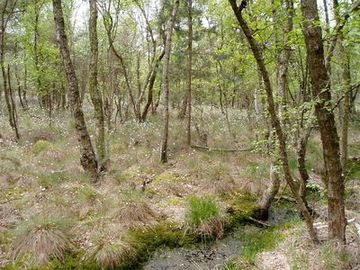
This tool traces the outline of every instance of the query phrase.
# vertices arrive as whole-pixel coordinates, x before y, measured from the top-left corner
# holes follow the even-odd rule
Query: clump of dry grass
[[[119,204],[115,210],[113,214],[113,218],[119,221],[125,228],[129,229],[142,228],[140,227],[147,228],[154,226],[157,222],[157,215],[147,203],[140,198],[124,198]]]
[[[65,252],[73,249],[74,247],[69,236],[66,232],[69,223],[65,220],[61,219],[55,219],[40,217],[36,217],[28,221],[23,222],[15,231],[15,238],[11,245],[11,251],[13,260],[19,259],[26,262],[32,266],[43,266],[49,263],[51,259],[63,260]]]
[[[196,228],[196,233],[197,233],[203,237],[214,237],[217,239],[221,239],[224,234],[224,221],[223,219],[219,217],[220,218],[215,218],[201,224],[200,226]]]
[[[115,242],[105,238],[97,240],[90,248],[86,250],[86,253],[83,259],[89,261],[94,261],[100,266],[104,269],[113,269],[120,264],[126,259],[133,256],[134,251],[129,244],[121,240],[118,240]]]

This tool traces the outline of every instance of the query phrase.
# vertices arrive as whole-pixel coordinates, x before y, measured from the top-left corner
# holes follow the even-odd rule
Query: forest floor
[[[359,238],[353,225],[348,226],[348,245],[339,256],[333,256],[341,252],[329,244],[314,246],[308,241],[305,230],[299,217],[293,214],[295,206],[279,197],[268,228],[259,228],[248,222],[257,200],[268,185],[270,158],[250,150],[255,147],[255,132],[254,119],[250,119],[236,111],[229,110],[228,121],[225,116],[215,109],[199,108],[195,110],[193,122],[198,128],[192,132],[194,144],[203,146],[206,133],[208,148],[243,150],[234,152],[188,149],[186,145],[185,122],[173,115],[170,125],[170,151],[168,164],[159,163],[159,150],[162,126],[160,115],[151,116],[146,124],[133,121],[119,124],[107,134],[108,166],[99,183],[94,185],[83,172],[79,162],[79,152],[70,115],[66,112],[59,112],[50,120],[45,112],[33,111],[20,112],[20,131],[23,138],[17,143],[13,141],[13,135],[4,116],[0,122],[1,135],[0,144],[0,267],[8,269],[94,269],[98,268],[137,269],[162,247],[175,248],[188,248],[199,242],[210,241],[230,235],[240,243],[238,255],[217,269],[327,269],[355,269],[360,266]],[[311,176],[309,188],[310,205],[321,215],[316,222],[325,222],[325,192],[320,179],[321,157],[320,139],[315,134],[309,142],[307,163]],[[347,217],[360,220],[360,162],[354,158],[350,163],[346,181]],[[350,136],[350,157],[360,157],[360,128],[354,124]],[[296,157],[290,154],[290,168],[296,175]],[[280,189],[285,198],[290,197],[285,184]],[[95,135],[92,120],[88,119],[90,133]]]

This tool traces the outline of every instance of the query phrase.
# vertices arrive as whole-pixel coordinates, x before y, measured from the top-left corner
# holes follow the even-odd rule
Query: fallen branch
[[[252,217],[248,217],[249,220],[260,225],[264,227],[270,228],[272,226],[264,222],[258,220]]]
[[[191,144],[191,148],[199,150],[202,150],[210,152],[227,152],[231,153],[238,152],[245,152],[253,150],[251,149],[253,148],[243,149],[231,149],[215,148],[211,148],[206,146],[192,145]]]

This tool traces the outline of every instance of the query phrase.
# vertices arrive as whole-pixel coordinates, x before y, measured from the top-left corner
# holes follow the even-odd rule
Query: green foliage
[[[258,180],[266,178],[268,178],[269,174],[269,167],[267,164],[261,163],[251,163],[247,166],[246,171],[247,175],[253,180],[257,179]]]
[[[360,162],[358,161],[348,161],[346,165],[346,172],[347,170],[346,177],[348,179],[353,179],[360,180]]]
[[[321,199],[325,199],[326,197],[326,189],[323,188],[316,184],[317,183],[312,182],[308,182],[306,185],[306,189],[310,192],[308,194],[313,196],[314,197],[318,200]]]
[[[213,198],[209,197],[204,197],[202,198],[194,196],[190,196],[188,199],[188,203],[186,217],[187,221],[190,226],[197,227],[206,222],[218,217],[220,213],[217,204]]]

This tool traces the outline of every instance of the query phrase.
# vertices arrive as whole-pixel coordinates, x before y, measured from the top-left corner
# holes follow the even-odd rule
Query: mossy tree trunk
[[[61,0],[53,0],[53,8],[54,18],[58,42],[66,76],[69,87],[70,106],[74,117],[77,138],[80,144],[81,164],[85,171],[91,175],[95,182],[98,178],[98,164],[88,131],[86,125],[81,102],[78,82],[73,65],[70,55],[68,44],[67,36],[65,32],[65,26]]]

